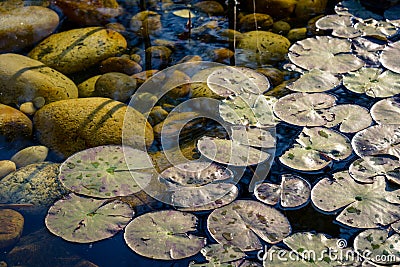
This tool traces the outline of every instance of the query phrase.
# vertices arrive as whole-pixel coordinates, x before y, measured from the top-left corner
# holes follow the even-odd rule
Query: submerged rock
[[[14,155],[12,156],[11,161],[12,161],[16,164],[17,168],[20,168],[31,164],[43,162],[47,158],[48,152],[48,148],[44,146],[30,146],[19,151]]]
[[[0,209],[0,248],[5,248],[14,245],[19,239],[22,233],[23,228],[24,224],[24,217],[18,212],[11,209]]]
[[[14,171],[16,171],[16,165],[13,161],[7,160],[1,160],[0,163],[0,179],[6,176]]]
[[[125,102],[133,95],[137,88],[136,79],[131,77],[126,74],[117,72],[111,72],[101,75],[97,80],[95,84],[95,89],[91,96],[105,97],[113,99],[117,101]]]
[[[145,36],[150,34],[156,34],[161,31],[162,27],[161,20],[161,16],[157,13],[153,11],[143,11],[138,13],[131,18],[130,27],[130,29],[138,35],[141,36]]]
[[[135,148],[144,149],[143,145],[150,146],[153,141],[153,133],[152,128],[143,115],[134,109],[122,103],[108,98],[93,97],[91,98],[83,98],[60,101],[46,105],[35,113],[34,122],[36,129],[36,135],[40,143],[53,150],[62,157],[67,157],[79,151],[92,147],[110,144],[122,144],[122,132],[124,127],[124,137],[126,141],[125,145],[129,145]]]
[[[242,31],[263,30],[268,30],[273,24],[273,20],[271,16],[266,14],[256,13],[251,13],[253,14],[249,14],[242,17],[239,22],[240,28]]]
[[[0,103],[7,104],[18,104],[31,101],[38,97],[43,97],[46,103],[48,103],[59,100],[78,97],[78,91],[76,85],[67,77],[61,73],[45,65],[41,62],[22,55],[9,53],[0,55]]]
[[[31,136],[32,132],[32,123],[30,119],[23,113],[16,109],[6,105],[0,104],[0,135],[5,136],[7,140],[12,140],[21,137],[26,137]]]
[[[127,47],[127,43],[124,37],[119,33],[112,30],[106,29],[99,27],[86,27],[88,28],[75,29],[51,35],[35,47],[27,56],[42,62],[48,66],[66,74],[72,73],[84,70],[97,64],[106,59],[124,51]]]
[[[17,51],[30,46],[41,40],[51,34],[55,30],[59,23],[59,18],[56,12],[48,8],[36,6],[29,6],[25,7],[17,8],[7,12],[2,13],[0,19],[0,53]]]

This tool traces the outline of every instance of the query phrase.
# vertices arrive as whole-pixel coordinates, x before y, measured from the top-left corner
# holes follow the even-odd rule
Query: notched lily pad
[[[232,133],[232,137],[231,135],[232,140],[244,145],[248,146],[266,148],[274,148],[276,143],[275,128],[253,128],[241,126],[235,126],[237,125],[231,127]]]
[[[352,16],[342,15],[344,16],[336,15],[327,15],[317,20],[316,24],[317,28],[324,30],[332,30],[332,35],[335,36],[345,38],[354,38],[362,35],[362,31],[359,30],[354,28],[354,24],[353,22],[354,18]]]
[[[197,217],[189,213],[170,210],[164,210],[144,214],[134,219],[126,226],[124,236],[125,241],[132,250],[142,256],[154,259],[167,260],[173,260],[180,259],[192,256],[198,253],[205,246],[206,238],[198,236],[194,234],[198,223]]]
[[[385,70],[378,68],[361,68],[360,70],[353,72],[349,73],[343,77],[343,84],[347,89],[356,93],[364,93],[371,97],[389,97],[400,93],[400,74],[395,73],[389,70]]]
[[[102,198],[109,198],[117,196],[126,196],[140,191],[141,189],[138,183],[145,184],[153,175],[151,171],[153,166],[147,153],[130,147],[126,147],[110,145],[108,146],[101,146],[87,149],[79,152],[69,157],[60,167],[59,179],[64,186],[73,192],[84,195]]]
[[[223,100],[219,106],[219,112],[221,117],[227,122],[232,124],[239,125],[262,127],[266,127],[277,124],[270,105],[267,100],[265,96],[261,95],[249,94],[245,93],[240,95],[233,97],[229,99]]]
[[[326,128],[320,127],[307,128],[305,127],[296,140],[299,144],[285,152],[279,159],[284,165],[297,170],[306,171],[312,171],[319,170],[325,167],[333,160],[342,160],[350,156],[352,150],[349,139],[345,136],[335,131]]]
[[[236,166],[248,166],[257,164],[265,161],[271,156],[265,152],[252,147],[243,145],[235,141],[204,136],[197,141],[197,147],[200,153],[211,160],[219,163]]]
[[[357,181],[364,183],[373,183],[377,176],[384,176],[390,181],[400,185],[400,161],[385,157],[372,157],[369,156],[358,159],[351,164],[349,168],[349,174]]]
[[[288,88],[293,91],[302,92],[315,93],[327,91],[336,88],[340,84],[340,80],[334,75],[329,72],[322,71],[317,69],[313,69],[304,73],[300,78],[286,86]]]
[[[396,34],[397,30],[395,26],[392,24],[388,22],[375,20],[373,19],[369,19],[356,23],[354,27],[358,30],[362,32],[362,36],[367,36],[376,38],[381,40],[385,40],[385,41],[392,36]]]
[[[338,211],[339,209],[344,208],[336,218],[337,221],[346,225],[357,228],[376,228],[388,225],[400,219],[400,208],[399,203],[394,201],[399,194],[398,190],[390,192],[386,191],[386,183],[384,177],[377,177],[374,183],[366,184],[356,182],[347,171],[343,171],[334,174],[332,179],[328,178],[324,178],[315,185],[311,192],[311,198],[314,205],[320,210],[333,213]]]
[[[377,264],[382,265],[397,265],[400,261],[400,235],[396,233],[389,236],[388,230],[376,229],[369,229],[362,232],[355,237],[354,242],[354,248],[359,254],[364,255],[368,254],[368,259]]]
[[[375,125],[363,130],[359,132],[353,137],[352,142],[352,146],[356,154],[361,157],[379,155],[391,155],[396,157],[400,160],[400,125]]]
[[[68,241],[80,243],[89,243],[108,238],[113,236],[125,227],[135,214],[128,204],[115,200],[114,201],[100,200],[78,196],[72,193],[65,198],[56,202],[49,210],[45,220],[46,227],[54,234]]]
[[[372,41],[369,37],[369,39],[361,37],[352,40],[352,42],[354,46],[354,51],[359,58],[366,62],[366,67],[378,67],[382,64],[379,61],[380,53],[385,47],[385,45]]]
[[[381,100],[375,103],[371,108],[370,112],[372,116],[373,119],[379,124],[400,124],[400,96],[394,96],[394,97]]]
[[[242,259],[246,258],[246,254],[239,248],[226,244],[212,244],[205,247],[201,250],[202,255],[211,263],[216,264],[221,264],[233,262]]]
[[[364,65],[363,61],[352,54],[351,43],[350,41],[343,39],[336,38],[328,36],[317,36],[312,38],[308,38],[297,42],[289,48],[289,53],[288,55],[291,62],[307,70],[316,69],[333,73],[345,73],[359,69]]]
[[[366,108],[356,105],[352,104],[344,104],[342,105],[338,105],[331,108],[330,107],[330,111],[334,114],[334,120],[327,123],[324,127],[333,127],[340,124],[339,128],[340,132],[347,133],[354,133],[362,130],[368,127],[372,124],[372,120],[371,116],[369,112]]]
[[[231,245],[239,248],[243,251],[251,251],[261,249],[262,247],[261,239],[269,243],[274,244],[279,242],[290,233],[291,229],[288,219],[277,210],[260,202],[249,200],[236,200],[230,204],[221,208],[215,210],[208,216],[207,223],[207,228],[211,235],[218,243]]]
[[[294,125],[303,126],[321,126],[326,124],[330,121],[334,120],[333,114],[329,112],[329,108],[335,105],[336,97],[322,93],[315,93],[311,94],[307,93],[292,93],[281,98],[274,104],[273,109],[277,117],[286,122]]]
[[[400,54],[400,41],[398,41],[393,43],[389,43],[386,48],[382,51],[381,55],[380,60],[383,66],[392,71],[400,74],[400,66],[399,62]]]
[[[311,190],[311,186],[307,181],[300,177],[295,175],[288,174],[284,174],[280,185],[273,184],[269,183],[262,183],[257,185],[255,189],[254,194],[258,200],[267,204],[272,205],[276,205],[280,199],[280,205],[284,208],[295,208],[300,207],[307,203],[309,199]]]

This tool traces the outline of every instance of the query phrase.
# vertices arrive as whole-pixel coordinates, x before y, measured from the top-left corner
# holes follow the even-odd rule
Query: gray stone
[[[31,146],[23,149],[19,151],[14,155],[12,156],[11,161],[12,161],[16,164],[17,168],[19,168],[35,163],[43,162],[47,158],[48,152],[48,148],[44,146]]]

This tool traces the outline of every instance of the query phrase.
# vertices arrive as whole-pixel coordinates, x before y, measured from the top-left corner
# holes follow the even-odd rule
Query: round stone
[[[0,249],[5,248],[14,245],[19,239],[22,233],[24,224],[24,217],[18,212],[11,209],[0,209]]]
[[[30,146],[19,151],[14,155],[12,156],[11,161],[12,161],[16,164],[17,168],[19,168],[35,163],[43,162],[47,158],[48,152],[48,148],[44,146]]]
[[[7,160],[1,160],[0,163],[0,179],[15,171],[16,171],[16,165],[13,161]]]
[[[6,136],[6,139],[11,140],[21,137],[32,136],[32,123],[30,119],[26,115],[20,111],[16,109],[6,105],[0,104],[0,135]]]

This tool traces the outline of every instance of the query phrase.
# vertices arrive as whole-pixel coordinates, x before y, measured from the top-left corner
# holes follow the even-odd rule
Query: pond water
[[[400,1],[383,1],[377,4],[366,1],[297,0],[209,1],[82,0],[30,1],[7,0],[0,3],[0,266],[289,266],[398,266],[400,262],[400,144],[400,42]],[[302,252],[342,251],[345,247],[354,254],[368,251],[368,255],[357,259],[339,258],[306,258]],[[273,249],[295,253],[297,259],[271,259]],[[205,252],[205,246],[221,249],[226,253]],[[207,162],[207,168],[201,170],[195,161]]]

